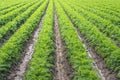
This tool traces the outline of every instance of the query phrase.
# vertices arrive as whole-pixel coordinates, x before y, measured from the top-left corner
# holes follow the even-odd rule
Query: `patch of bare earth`
[[[54,79],[52,80],[70,80],[72,75],[72,71],[73,73],[72,69],[69,64],[67,59],[65,46],[61,39],[60,30],[59,25],[58,27],[58,22],[56,14],[54,16],[54,26],[55,40],[55,44],[56,48],[55,53],[55,65],[54,70],[55,68],[54,73]]]
[[[120,80],[116,78],[116,73],[108,68],[105,63],[104,59],[97,54],[97,52],[93,49],[94,48],[90,46],[89,42],[85,39],[83,35],[81,34],[80,33],[76,27],[75,29],[78,34],[79,40],[80,38],[83,42],[84,47],[85,47],[87,52],[89,56],[89,57],[93,59],[93,66],[98,72],[98,74],[101,79],[102,80]]]

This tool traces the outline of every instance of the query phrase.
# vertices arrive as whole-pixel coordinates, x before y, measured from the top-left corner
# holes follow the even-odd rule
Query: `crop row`
[[[35,3],[37,2],[36,1],[26,4],[23,6],[15,10],[8,13],[4,15],[0,16],[0,26],[4,25],[5,24],[10,21],[18,15],[22,13],[24,11]]]
[[[119,13],[120,11],[119,6],[119,1],[117,1],[118,5],[117,3],[116,5],[116,1],[111,2],[110,0],[109,0],[109,4],[107,0],[107,2],[105,1],[101,3],[100,2],[96,2],[94,5],[94,6],[99,7],[103,8],[101,9],[106,9],[106,11],[104,12],[109,11],[113,11]]]
[[[99,17],[101,16],[97,16],[97,15],[92,13],[88,11],[83,9],[83,8],[73,5],[70,6],[74,8],[73,9],[80,13],[80,15],[82,15],[88,20],[94,24],[97,28],[107,36],[114,40],[116,43],[117,44],[119,44],[120,46],[119,42],[120,44],[120,28],[116,26],[109,21],[105,20],[106,19]]]
[[[21,3],[15,3],[15,4],[3,7],[0,7],[0,11],[2,11],[11,7],[13,7]]]
[[[110,9],[107,8],[107,9],[102,6],[98,6],[98,8],[96,5],[96,9],[97,8],[103,12],[109,15],[109,16],[113,16],[113,15],[117,17],[120,17],[119,13]]]
[[[117,72],[118,72],[117,78],[118,77],[120,77],[119,73],[120,71],[119,67],[120,65],[120,53],[119,55],[120,50],[114,43],[110,38],[108,38],[99,31],[96,27],[97,26],[95,26],[88,21],[86,19],[73,9],[64,2],[60,4],[64,6],[63,7],[66,13],[69,17],[75,26],[77,27],[81,34],[83,34],[85,37],[89,42],[92,47],[96,50],[97,54],[98,54],[103,58],[104,58],[106,64],[108,68],[109,68]]]
[[[17,62],[19,58],[21,53],[22,53],[24,46],[25,42],[29,41],[28,40],[31,36],[31,35],[37,26],[39,22],[39,21],[44,13],[47,6],[48,1],[45,1],[30,17],[31,18],[27,19],[26,23],[22,25],[21,26],[19,30],[10,38],[4,46],[3,45],[0,51],[0,55],[1,53],[0,58],[0,76],[2,79],[2,76],[5,76],[9,73],[7,73],[9,68],[14,64],[16,64],[16,62]]]
[[[60,25],[60,30],[62,38],[64,41],[66,45],[67,49],[67,55],[69,59],[70,63],[75,71],[74,73],[74,77],[73,80],[79,80],[77,79],[81,80],[79,79],[84,80],[100,80],[100,79],[93,68],[91,62],[92,64],[92,61],[88,56],[87,52],[86,52],[82,42],[78,37],[78,35],[73,25],[70,21],[68,17],[63,10],[59,3],[56,1],[55,3],[56,7],[56,11],[58,19],[59,27]]]
[[[93,8],[84,6],[85,9],[94,13],[97,14],[97,15],[102,17],[107,20],[112,21],[110,22],[118,26],[119,25],[120,21],[119,17],[115,16],[116,15],[111,15],[107,13],[101,11],[97,8],[95,7]]]
[[[25,80],[52,80],[52,78],[53,78],[51,73],[53,65],[54,60],[53,56],[54,50],[54,43],[53,38],[54,40],[53,28],[54,24],[53,23],[54,18],[52,17],[54,16],[53,13],[54,15],[53,8],[53,0],[50,0],[48,7],[46,11],[46,13],[44,17],[43,16],[43,21],[39,35],[38,39],[35,46],[35,50],[33,56],[33,57],[30,63],[29,68],[25,76]]]
[[[93,5],[89,5],[85,3],[81,5],[80,6],[81,8],[85,8],[84,9],[96,14],[97,15],[107,20],[112,21],[110,22],[118,26],[119,26],[120,20],[118,16],[119,16],[119,13],[115,12],[113,12],[117,14],[117,16],[114,15],[116,14],[111,14],[111,11],[110,13],[111,10],[105,10],[105,9],[103,10],[108,12],[106,13],[102,11],[103,9],[99,6],[100,7],[94,6],[93,8]],[[79,4],[74,2],[74,3],[72,4],[77,5],[79,6]],[[71,0],[71,2],[72,2],[72,1]]]
[[[73,2],[79,3],[80,1],[83,6],[83,4],[87,6],[91,6],[98,7],[102,9],[106,9],[106,11],[113,11],[119,13],[120,12],[119,5],[119,0],[115,1],[110,0],[102,1],[103,0],[99,1],[95,1],[93,2],[92,0],[88,2],[90,3],[88,5],[87,1],[81,2],[80,0],[76,1],[74,0]],[[71,0],[71,1],[72,1],[73,0]]]
[[[18,8],[25,5],[27,3],[22,3],[20,4],[19,4],[15,6],[11,7],[7,9],[5,9],[0,12],[0,15],[5,15],[5,14]]]
[[[30,7],[24,12],[11,21],[9,22],[5,25],[0,28],[0,39],[3,44],[4,42],[6,37],[12,35],[20,26],[20,25],[24,24],[24,23],[36,9],[44,2],[42,1],[39,2]],[[7,39],[6,38],[6,40],[7,40]]]

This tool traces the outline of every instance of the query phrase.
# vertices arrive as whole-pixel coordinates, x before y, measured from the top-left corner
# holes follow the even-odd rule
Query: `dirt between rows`
[[[60,28],[59,27],[56,13],[54,13],[54,31],[53,29],[55,36],[55,55],[54,53],[55,60],[54,64],[55,64],[53,68],[53,80],[71,80],[73,78],[74,72],[74,71],[69,63],[69,59],[68,61],[66,54],[67,52],[67,48],[66,50],[65,45],[61,38],[60,32]],[[22,80],[24,76],[24,74],[26,71],[29,65],[29,63],[32,57],[32,55],[34,51],[34,47],[36,42],[38,38],[39,33],[42,25],[44,16],[43,17],[40,22],[39,25],[34,32],[33,35],[25,45],[24,51],[23,52],[20,56],[20,58],[17,64],[13,65],[11,69],[9,71],[10,75],[4,80]],[[83,42],[83,45],[86,49],[87,54],[88,52],[89,57],[93,59],[93,66],[98,72],[98,74],[101,79],[102,80],[120,80],[120,79],[116,78],[115,75],[116,77],[116,72],[115,72],[111,70],[107,67],[103,58],[97,54],[97,53],[93,47],[91,47],[89,43],[82,34],[81,35],[79,31],[76,27],[75,29],[78,34],[79,40],[80,38]]]
[[[73,73],[73,70],[69,64],[68,61],[66,54],[67,51],[66,51],[63,41],[61,40],[59,26],[58,27],[57,17],[55,13],[55,20],[54,25],[55,25],[54,29],[55,37],[55,46],[56,48],[54,58],[55,56],[55,63],[54,61],[55,65],[53,71],[54,72],[53,76],[53,80],[71,80],[71,79],[73,76],[72,71]],[[32,57],[32,55],[34,51],[34,47],[36,42],[38,38],[39,33],[43,22],[43,18],[45,17],[43,17],[39,24],[39,25],[36,29],[32,35],[33,35],[26,44],[25,43],[24,49],[17,64],[15,64],[10,68],[9,73],[11,75],[7,76],[8,77],[4,80],[22,80],[24,76],[25,71],[26,72],[29,65],[29,63]]]
[[[60,36],[60,32],[59,28],[56,14],[54,15],[55,19],[54,25],[55,41],[55,46],[56,48],[54,58],[55,56],[55,63],[54,61],[55,65],[53,71],[54,72],[53,76],[53,80],[71,80],[72,76],[73,76],[72,74],[73,70],[69,64],[68,61],[66,54],[67,51],[66,51],[63,41],[62,41]],[[39,33],[42,25],[44,16],[43,17],[40,22],[38,27],[36,29],[32,35],[32,36],[27,43],[24,44],[24,48],[22,53],[21,53],[19,61],[10,68],[9,72],[9,76],[6,77],[5,80],[23,80],[24,74],[26,72],[29,65],[30,61],[32,57],[32,55],[34,51],[34,47],[36,42],[38,38]]]
[[[44,16],[43,16],[38,26],[35,30],[33,34],[32,35],[32,36],[29,40],[24,46],[24,49],[20,56],[20,58],[17,64],[12,66],[12,67],[9,71],[10,75],[5,79],[7,80],[22,80],[24,76],[24,74],[26,71],[29,65],[29,63],[32,57],[32,55],[34,51],[35,44],[37,41],[39,34],[43,21]]]
[[[93,66],[98,72],[99,77],[100,75],[101,80],[120,80],[120,79],[116,78],[116,72],[115,72],[111,70],[107,67],[103,58],[97,54],[97,53],[94,48],[90,46],[89,42],[88,42],[86,38],[85,40],[85,37],[81,34],[80,33],[78,29],[76,28],[74,29],[77,31],[78,35],[78,37],[82,40],[83,44],[84,45],[89,56],[89,57],[93,59]]]
[[[54,18],[54,26],[55,40],[55,48],[56,46],[55,55],[55,59],[54,74],[54,79],[52,80],[71,80],[72,76],[73,76],[72,73],[73,71],[71,67],[68,62],[68,60],[66,54],[67,51],[63,42],[61,39],[60,33],[60,29],[58,23],[57,17],[55,13]]]

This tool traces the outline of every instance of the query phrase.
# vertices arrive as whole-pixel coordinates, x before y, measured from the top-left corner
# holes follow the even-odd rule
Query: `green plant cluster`
[[[86,19],[73,9],[64,2],[60,4],[64,5],[63,6],[65,11],[75,26],[78,27],[79,30],[81,34],[83,34],[85,37],[89,42],[92,47],[96,50],[97,54],[98,54],[103,58],[104,58],[106,64],[108,68],[109,68],[119,73],[119,72],[120,72],[120,50],[114,43],[110,38],[108,38],[99,31],[96,27],[97,26],[95,26],[88,21]],[[120,76],[118,73],[118,76],[116,77],[120,77]]]
[[[18,3],[14,2],[16,3],[9,5],[6,6],[4,3],[5,6],[0,6],[0,11],[2,11],[9,8],[17,5],[21,3],[22,2]]]
[[[111,8],[106,8],[106,6],[102,6],[104,5],[100,6],[96,6],[99,10],[110,15],[107,16],[113,16],[113,15],[120,18],[119,12],[118,12],[114,10],[110,10],[113,8],[109,9]],[[110,19],[110,18],[109,17],[109,19]]]
[[[55,3],[56,7],[56,11],[58,19],[58,21],[60,28],[61,36],[64,41],[66,45],[67,51],[67,55],[70,62],[70,63],[75,71],[74,74],[75,72],[73,79],[74,80],[100,80],[100,79],[96,73],[96,72],[93,68],[91,62],[92,64],[92,60],[88,57],[87,51],[86,53],[84,46],[83,48],[83,44],[81,40],[79,39],[78,34],[75,29],[74,27],[67,16],[58,2],[56,1]]]
[[[10,7],[1,11],[0,13],[0,17],[2,15],[5,15],[7,13],[17,9],[18,8],[23,6],[27,3],[21,3],[15,6],[11,7]]]
[[[86,0],[83,1],[79,0],[75,1],[77,0],[68,0],[73,3],[77,3],[79,6],[84,5],[88,7],[90,7],[88,6],[95,8],[93,7],[98,7],[103,10],[103,9],[106,11],[103,12],[110,13],[111,15],[111,11],[113,13],[114,12],[119,13],[120,11],[120,7],[119,3],[120,5],[120,0],[115,0],[117,1],[111,0],[88,0],[90,1]],[[81,5],[79,3],[80,1]],[[107,10],[105,10],[105,9],[106,9]],[[114,15],[115,15],[115,14],[114,13]],[[119,15],[118,14],[118,16],[119,16]]]
[[[86,7],[85,5],[81,7],[83,8],[99,16],[100,16],[105,19],[111,21],[112,24],[113,22],[113,24],[118,26],[120,23],[120,17],[114,16],[116,15],[111,15],[108,13],[103,12],[99,9],[101,8],[95,7],[91,7],[93,6]]]
[[[91,1],[93,0],[88,1],[83,1],[82,3],[80,0],[76,1],[69,0],[69,2],[73,2],[73,4],[81,7],[84,8],[84,9],[89,11],[97,15],[98,16],[99,16],[105,19],[106,20],[112,21],[110,22],[114,24],[115,24],[115,25],[120,27],[120,18],[119,20],[120,17],[119,12],[120,14],[119,1],[116,3],[116,1],[112,1],[108,0],[104,1],[100,0],[102,1]],[[81,6],[79,3],[79,2],[81,2]],[[87,2],[88,2],[90,3],[88,4]]]
[[[79,14],[85,17],[85,18],[91,22],[103,33],[107,36],[114,40],[115,40],[116,44],[119,44],[120,46],[120,28],[116,26],[109,21],[104,19],[105,18],[100,18],[102,17],[95,15],[97,14],[94,14],[89,11],[84,10],[84,9],[79,7],[75,5],[71,5],[72,8],[73,6],[74,10],[75,10],[79,13],[81,13]],[[69,4],[70,6],[70,3]]]
[[[53,54],[54,52],[54,38],[53,29],[54,25],[53,23],[54,19],[53,15],[54,17],[53,6],[53,0],[50,0],[46,13],[43,19],[44,19],[42,24],[38,39],[36,43],[34,52],[33,57],[31,61],[27,72],[24,79],[27,80],[52,80],[53,76],[52,73],[52,69],[54,62]]]
[[[4,37],[9,35],[10,34],[14,34],[14,33],[20,26],[21,25],[25,23],[25,22],[35,11],[43,2],[42,0],[39,2],[38,2],[32,6],[27,9],[26,11],[19,15],[14,19],[6,24],[0,28],[0,40],[3,40],[3,42],[5,38]]]
[[[2,78],[1,76],[3,76],[7,75],[8,71],[9,68],[14,64],[16,64],[19,58],[21,53],[22,53],[24,46],[24,45],[28,40],[31,36],[33,32],[37,26],[40,20],[44,13],[48,3],[48,1],[44,1],[44,3],[31,15],[29,19],[27,19],[26,23],[22,25],[18,31],[10,38],[4,46],[3,45],[0,51],[0,55],[1,53],[0,57],[0,78]]]
[[[33,1],[33,0],[4,0],[0,0],[0,11],[7,9],[20,4],[23,3],[29,3]],[[34,1],[38,1],[36,0],[34,0]]]
[[[21,14],[22,13],[28,8],[37,2],[35,1],[33,1],[29,3],[24,5],[24,6],[21,7],[15,10],[8,13],[4,15],[0,16],[0,26],[4,25],[8,22],[15,18],[16,16]]]

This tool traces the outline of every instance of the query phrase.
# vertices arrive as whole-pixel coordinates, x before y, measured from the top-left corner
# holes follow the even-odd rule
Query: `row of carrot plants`
[[[98,7],[103,7],[101,8],[108,10],[104,12],[106,12],[109,11],[107,12],[111,11],[112,15],[114,13],[118,16],[120,15],[118,15],[120,12],[120,8],[116,6],[112,7],[113,8],[109,7],[108,8],[109,4],[107,7],[101,5]],[[115,5],[113,3],[110,4]]]
[[[87,8],[85,5],[81,7],[91,12],[93,12],[93,13],[98,15],[99,16],[100,16],[105,19],[111,21],[111,23],[115,24],[115,25],[119,26],[120,21],[119,17],[115,16],[116,15],[111,15],[107,13],[103,12],[98,8],[90,6],[87,6]]]
[[[103,3],[101,4],[99,3],[99,1],[97,1],[98,3],[96,3],[94,2],[94,4],[91,3],[91,4],[83,3],[82,5],[86,6],[94,9],[94,7],[97,8],[95,9],[96,10],[96,9],[102,12],[102,13],[104,13],[104,16],[108,16],[109,17],[109,16],[113,16],[113,17],[120,17],[119,12],[116,12],[117,11],[111,10],[112,8],[106,8],[106,6],[109,6],[109,5],[104,5]],[[69,0],[69,2],[73,2],[74,5],[78,5],[79,6],[79,4],[77,2],[80,2],[80,1],[74,1],[74,2],[72,0]],[[95,6],[93,7],[93,6]],[[112,19],[112,18],[110,17]],[[80,5],[81,6],[81,5]],[[119,9],[119,8],[118,8]]]
[[[9,68],[14,64],[16,64],[19,58],[21,53],[22,53],[24,46],[24,45],[28,40],[31,36],[33,32],[37,26],[39,22],[39,21],[43,15],[47,6],[48,2],[49,1],[45,1],[30,17],[31,18],[27,19],[26,23],[22,25],[21,26],[19,30],[17,30],[15,34],[8,40],[4,46],[3,45],[0,51],[0,55],[1,53],[0,58],[0,78],[1,78],[7,75],[8,73]]]
[[[113,11],[115,14],[120,12],[120,9],[119,9],[119,2],[117,1],[118,4],[115,4],[116,3],[116,1],[113,1],[113,2],[109,1],[109,3],[104,1],[104,3],[102,2],[102,3],[98,1],[93,5],[97,7],[101,7],[101,9],[104,9],[105,10],[105,12],[112,12]],[[91,5],[92,5],[92,4]],[[106,10],[105,9],[106,9]]]
[[[7,6],[6,5],[4,6],[0,6],[0,11],[7,9],[11,7],[13,7],[21,3],[15,3]]]
[[[120,45],[120,28],[116,26],[109,21],[105,20],[106,19],[99,17],[101,16],[97,16],[97,15],[83,9],[83,8],[73,5],[70,6],[73,7],[73,9],[80,13],[80,15],[82,15],[88,20],[94,24],[97,28],[107,36],[114,40],[115,40],[116,44]],[[68,4],[70,5],[70,3]]]
[[[0,39],[3,44],[6,39],[7,41],[6,37],[11,35],[14,34],[14,33],[21,25],[25,23],[25,21],[29,18],[31,14],[33,14],[36,9],[43,3],[43,1],[39,1],[39,2],[30,7],[24,12],[18,16],[14,19],[13,20],[13,21],[8,22],[8,23],[0,28]],[[0,44],[0,46],[1,46],[1,45]]]
[[[0,15],[5,15],[5,14],[18,8],[25,5],[27,3],[21,3],[17,5],[9,8],[7,9],[2,10],[0,13]]]
[[[27,4],[26,4],[23,6],[15,10],[8,13],[4,15],[0,16],[0,26],[4,25],[8,22],[15,18],[16,16],[20,14],[24,11],[35,3],[36,3],[36,1],[32,1],[34,2],[31,2]]]
[[[90,44],[102,58],[104,58],[106,64],[108,68],[109,68],[117,72],[119,74],[116,76],[120,78],[120,67],[119,69],[120,63],[120,53],[119,55],[120,50],[114,43],[110,38],[108,38],[99,31],[96,27],[96,26],[93,25],[87,20],[82,16],[78,14],[80,13],[77,12],[73,10],[75,9],[73,9],[64,2],[60,2],[64,9],[66,13],[69,17],[75,26],[77,27],[81,34],[83,34]]]
[[[112,10],[107,8],[107,9],[101,5],[101,6],[96,7],[98,6],[95,7],[97,8],[103,12],[108,14],[112,16],[113,15],[120,18],[120,16],[118,12]]]
[[[78,34],[73,25],[70,21],[68,17],[63,10],[59,3],[57,1],[55,2],[57,17],[58,17],[58,21],[60,28],[61,36],[63,40],[65,43],[67,50],[67,55],[70,62],[70,63],[75,71],[74,74],[73,80],[100,80],[100,79],[96,73],[96,72],[93,68],[91,62],[92,64],[92,61],[88,56],[87,52],[86,52],[82,42],[83,41],[79,39]]]
[[[52,73],[52,69],[54,62],[53,54],[54,52],[54,40],[53,42],[54,38],[53,29],[54,23],[53,25],[54,21],[54,19],[53,15],[54,17],[53,8],[53,0],[50,0],[48,7],[48,10],[47,8],[46,13],[44,17],[43,16],[43,21],[39,35],[38,39],[36,43],[34,53],[31,61],[27,72],[25,76],[24,80],[52,80],[53,78]]]
[[[104,0],[98,1],[92,1],[94,0],[87,1],[85,2],[79,0],[77,1],[78,3],[81,2],[81,4],[87,4],[87,6],[90,5],[96,7],[100,7],[102,9],[106,9],[108,11],[113,11],[119,13],[120,11],[119,6],[119,2],[120,4],[119,0],[115,1],[110,0],[102,1]],[[90,3],[88,4],[87,2],[88,2]],[[75,0],[73,1],[76,2]]]

